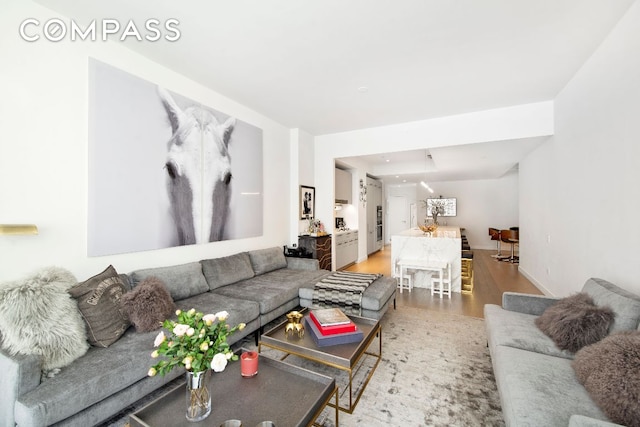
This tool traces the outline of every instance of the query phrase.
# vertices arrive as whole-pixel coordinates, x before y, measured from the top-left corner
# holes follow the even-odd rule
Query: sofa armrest
[[[3,396],[0,400],[0,427],[15,427],[14,411],[15,401],[24,394],[34,389],[40,384],[41,372],[41,359],[37,356],[33,355],[13,357],[3,350],[0,349],[0,390],[2,390]]]
[[[504,292],[502,299],[502,307],[506,310],[535,315],[540,315],[550,306],[559,300],[559,298],[549,297],[542,295],[528,294],[512,292]]]
[[[319,270],[319,261],[316,259],[307,258],[291,257],[285,257],[287,262],[287,269],[308,270]]]
[[[569,423],[569,427],[623,427],[620,425],[612,422],[604,421],[581,415],[574,414],[570,418]]]

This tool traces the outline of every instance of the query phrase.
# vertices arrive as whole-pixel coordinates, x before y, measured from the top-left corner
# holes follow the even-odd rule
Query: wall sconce
[[[36,225],[32,224],[0,224],[0,235],[38,235],[38,229]]]
[[[367,189],[365,184],[364,186],[364,182],[363,179],[360,179],[359,183],[360,189],[359,195],[359,199],[362,203],[364,207],[365,206],[367,200],[366,199]]]

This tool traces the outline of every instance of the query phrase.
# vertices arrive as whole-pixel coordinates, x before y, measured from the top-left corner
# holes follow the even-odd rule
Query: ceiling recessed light
[[[396,175],[395,178],[399,178],[399,175]]]
[[[369,88],[365,86],[362,86],[357,89],[358,92],[363,93],[368,92]]]

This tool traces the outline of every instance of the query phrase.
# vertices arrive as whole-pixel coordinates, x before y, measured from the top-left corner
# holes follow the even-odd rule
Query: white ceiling
[[[193,0],[186,2],[171,0],[36,0],[40,4],[80,22],[106,18],[142,23],[149,18],[178,18],[181,37],[177,42],[125,42],[129,48],[291,128],[300,128],[314,135],[318,135],[418,120],[553,99],[590,55],[632,4],[633,0],[239,0]],[[525,144],[487,145],[486,166],[480,173],[509,169],[531,150],[532,141],[521,141]],[[480,153],[454,147],[431,151],[440,175],[453,177],[454,164],[460,171],[479,166]],[[499,147],[500,155],[494,156],[494,147]]]
[[[350,169],[353,164],[358,165],[364,162],[369,165],[368,174],[382,179],[388,184],[403,184],[408,183],[448,181],[479,179],[493,179],[501,177],[517,168],[518,163],[548,137],[522,139],[517,141],[507,140],[476,144],[463,145],[388,153],[383,154],[341,158],[336,162],[341,168]]]

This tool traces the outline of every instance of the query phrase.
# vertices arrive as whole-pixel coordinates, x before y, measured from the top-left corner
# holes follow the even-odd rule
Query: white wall
[[[563,296],[578,291],[588,277],[601,277],[633,292],[640,292],[637,270],[640,236],[639,217],[640,205],[640,86],[640,3],[635,2],[607,38],[555,99],[555,136],[520,163],[521,271],[552,294]]]
[[[291,158],[298,160],[292,162],[290,174],[291,176],[291,208],[290,210],[292,229],[290,233],[290,244],[297,244],[299,234],[308,228],[309,222],[306,220],[300,220],[299,197],[299,185],[314,186],[314,150],[313,146],[314,142],[313,136],[300,129],[291,129]]]
[[[513,226],[518,226],[519,220],[518,214],[519,202],[518,173],[513,171],[498,179],[492,179],[465,181],[430,182],[430,186],[434,189],[433,195],[421,186],[387,186],[387,196],[404,196],[407,200],[407,212],[411,203],[416,203],[418,224],[423,224],[426,214],[426,210],[422,201],[428,198],[453,197],[457,198],[457,217],[438,217],[438,223],[445,225],[463,227],[472,249],[496,249],[496,242],[489,239],[488,228],[493,227],[500,229],[507,229]]]
[[[423,200],[429,197],[457,197],[457,217],[439,217],[437,222],[465,228],[465,233],[472,249],[496,249],[496,242],[489,239],[488,228],[508,229],[519,224],[518,211],[519,203],[518,172],[512,171],[498,179],[492,179],[464,181],[433,182],[429,184],[434,190],[433,194],[427,194],[426,190],[420,186],[417,187],[419,200]],[[418,203],[418,218],[421,222],[426,214],[423,203]],[[506,250],[510,245],[505,245]]]
[[[318,218],[332,218],[333,198],[333,166],[335,158],[400,151],[492,141],[547,136],[553,134],[553,102],[537,103],[428,120],[315,137],[315,161],[316,209]],[[363,241],[360,241],[360,254],[362,259]],[[366,174],[367,170],[358,170],[360,176]],[[362,240],[362,229],[359,235]]]
[[[55,16],[51,11],[33,3],[21,0],[5,0],[0,17],[0,80],[2,137],[0,141],[0,223],[36,223],[41,231],[37,236],[0,237],[0,281],[20,278],[34,270],[49,265],[56,265],[69,269],[82,281],[113,263],[118,271],[127,272],[137,268],[176,264],[228,254],[243,250],[287,244],[290,233],[290,184],[289,129],[229,99],[136,54],[116,42],[62,41],[54,44],[45,39],[30,44],[19,37],[18,27],[25,18],[36,18],[43,22]],[[87,258],[88,102],[88,60],[90,56],[191,98],[263,129],[264,169],[264,233],[263,237],[104,257]],[[125,210],[136,206],[123,206]]]

